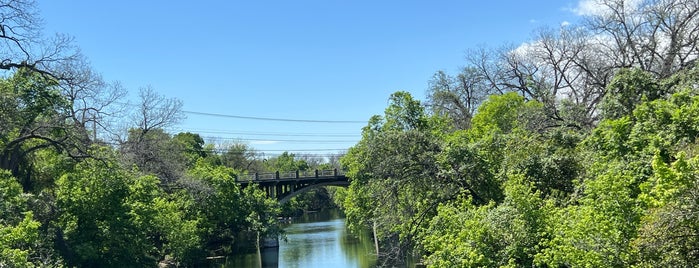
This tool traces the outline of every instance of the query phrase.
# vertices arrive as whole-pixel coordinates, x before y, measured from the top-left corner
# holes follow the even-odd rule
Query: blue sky
[[[163,95],[183,100],[185,111],[242,116],[334,121],[365,121],[375,114],[382,114],[391,93],[400,90],[410,92],[423,101],[429,78],[440,69],[455,74],[464,63],[465,52],[478,46],[497,47],[507,44],[517,45],[530,40],[533,30],[544,26],[557,27],[565,21],[574,22],[579,19],[573,10],[580,4],[576,1],[240,1],[134,1],[38,0],[40,15],[44,20],[46,34],[58,32],[71,35],[95,69],[108,81],[121,81],[134,99],[140,87],[150,86]],[[174,129],[199,133],[206,138],[217,138],[219,142],[243,141],[268,155],[279,154],[282,150],[297,151],[310,148],[320,154],[334,153],[338,149],[347,149],[359,140],[363,123],[319,123],[252,120],[188,114],[186,119]]]

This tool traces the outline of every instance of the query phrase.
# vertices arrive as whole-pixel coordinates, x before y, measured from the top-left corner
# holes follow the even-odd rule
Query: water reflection
[[[368,233],[357,236],[351,234],[347,231],[344,217],[337,211],[333,210],[306,215],[285,228],[287,241],[280,241],[280,247],[275,249],[265,249],[260,255],[254,254],[239,255],[227,259],[224,267],[330,267],[334,268],[353,267],[371,267],[375,265],[376,260],[373,250],[373,243]]]

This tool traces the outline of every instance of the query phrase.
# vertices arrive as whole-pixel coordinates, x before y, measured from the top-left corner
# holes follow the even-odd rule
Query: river
[[[329,267],[336,268],[353,267],[371,267],[375,265],[376,258],[370,232],[356,236],[347,231],[345,217],[337,210],[330,210],[320,212],[307,214],[297,219],[285,228],[287,241],[280,240],[278,248],[262,250],[261,255],[254,253],[237,255],[227,258],[220,267],[291,267]]]

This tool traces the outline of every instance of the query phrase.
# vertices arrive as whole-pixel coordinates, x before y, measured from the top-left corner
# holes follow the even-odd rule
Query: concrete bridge
[[[236,180],[244,187],[252,183],[256,184],[266,192],[268,197],[276,198],[280,203],[284,203],[290,200],[292,197],[315,188],[325,186],[341,186],[345,187],[349,186],[349,181],[343,172],[334,169],[332,170],[296,171],[289,172],[257,173],[239,176]]]

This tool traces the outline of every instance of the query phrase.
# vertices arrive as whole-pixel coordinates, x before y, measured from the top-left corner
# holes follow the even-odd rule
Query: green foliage
[[[607,92],[601,105],[605,118],[614,119],[630,115],[634,111],[635,107],[643,101],[650,101],[658,99],[664,95],[663,91],[651,74],[640,69],[635,68],[633,69],[622,69],[618,71],[607,87]]]
[[[152,247],[149,243],[148,239],[152,226],[153,212],[141,202],[129,202],[131,191],[142,191],[136,194],[147,195],[152,188],[140,189],[146,182],[138,182],[126,172],[113,163],[89,160],[78,165],[75,171],[64,175],[57,182],[56,197],[58,206],[63,212],[58,223],[62,229],[68,246],[76,257],[67,259],[72,265],[89,266],[101,265],[114,267],[121,265],[153,265],[156,261],[150,257]],[[137,183],[135,188],[130,187],[133,183]]]
[[[245,218],[248,216],[244,209],[242,193],[239,185],[235,180],[236,172],[229,168],[221,166],[212,166],[201,160],[199,160],[193,169],[189,170],[188,175],[193,180],[201,181],[203,189],[199,189],[198,192],[190,192],[194,195],[193,199],[197,201],[196,208],[203,218],[203,227],[206,232],[206,241],[213,241],[230,245],[233,243],[238,232],[244,229]]]
[[[389,105],[385,111],[385,117],[386,121],[382,126],[385,131],[395,130],[424,129],[427,125],[427,117],[425,113],[425,109],[419,101],[414,99],[408,92],[399,91],[392,94],[389,98]]]
[[[0,79],[0,128],[0,168],[9,170],[15,177],[25,179],[20,182],[25,190],[32,190],[32,182],[26,178],[30,178],[32,158],[31,153],[46,149],[61,152],[75,153],[75,148],[83,145],[80,139],[83,130],[71,126],[67,116],[69,105],[65,98],[58,91],[56,81],[49,79],[45,76],[26,69],[19,69],[11,77]]]
[[[618,163],[609,163],[600,168],[603,172],[597,177],[586,181],[586,189],[583,197],[578,205],[572,205],[554,210],[548,222],[546,231],[551,237],[543,243],[542,250],[536,257],[536,262],[547,266],[590,267],[611,267],[630,266],[632,259],[633,253],[629,243],[634,239],[641,214],[636,201],[632,196],[632,175]]]
[[[29,257],[32,249],[32,246],[38,238],[38,230],[40,223],[34,220],[32,212],[25,212],[25,216],[24,219],[13,226],[5,226],[0,223],[0,266],[17,267],[32,267]]]
[[[193,167],[199,158],[204,158],[208,156],[207,150],[204,149],[205,142],[202,137],[198,134],[187,132],[182,132],[177,134],[172,137],[172,141],[175,145],[175,150],[183,155],[184,160],[187,168]]]
[[[470,132],[458,131],[446,138],[442,152],[438,156],[437,161],[439,165],[440,171],[439,175],[446,184],[455,186],[462,190],[467,192],[477,204],[486,204],[492,201],[502,201],[501,181],[496,177],[498,167],[498,162],[489,161],[501,158],[501,149],[495,141],[482,139],[481,142],[469,142],[468,136]],[[489,136],[489,138],[497,139],[497,136]]]
[[[247,187],[242,191],[245,198],[243,206],[245,212],[246,228],[247,231],[255,232],[257,234],[259,243],[260,238],[269,237],[276,237],[283,233],[283,232],[278,223],[277,217],[280,213],[281,209],[277,201],[266,197],[265,192],[256,187]]]
[[[272,158],[267,161],[265,165],[267,170],[274,171],[284,172],[285,171],[304,171],[310,168],[308,164],[305,160],[299,160],[295,159],[295,155],[293,153],[283,152],[282,154],[276,157]]]
[[[695,156],[691,159],[686,159],[684,152],[679,152],[676,161],[669,166],[656,158],[653,164],[654,176],[641,186],[642,194],[638,197],[651,208],[642,220],[638,237],[633,244],[639,252],[640,262],[639,266],[658,267],[689,267],[699,262],[699,257],[696,253],[696,249],[699,245],[699,198],[699,157]]]
[[[420,153],[404,153],[407,149],[423,143],[410,138],[412,130],[386,131],[383,124],[389,120],[376,116],[364,130],[363,138],[343,160],[354,180],[345,197],[343,205],[350,223],[368,226],[373,223],[396,226],[401,224],[385,216],[389,211],[401,211],[400,202],[387,202],[381,190],[391,189],[390,179],[411,177],[399,167],[420,167],[419,177],[433,177],[431,187],[416,187],[417,178],[409,181],[395,196],[417,190],[431,193],[411,197],[424,199],[405,203],[419,209],[428,200],[437,200],[438,208],[434,214],[425,209],[430,224],[419,226],[418,248],[424,250],[426,263],[435,267],[467,267],[480,266],[519,267],[526,266],[567,267],[690,266],[699,260],[693,252],[699,242],[696,207],[698,156],[688,160],[687,154],[696,155],[696,139],[699,134],[699,103],[694,83],[687,81],[691,75],[659,81],[647,73],[636,70],[621,70],[611,85],[604,112],[607,117],[588,133],[585,128],[572,128],[547,120],[541,103],[529,101],[514,93],[492,96],[482,103],[467,130],[426,135],[435,148],[433,155],[420,161],[400,161]],[[379,228],[380,237],[390,237],[391,233],[406,234],[402,228]]]
[[[38,230],[40,223],[34,220],[32,211],[26,211],[27,199],[22,193],[22,188],[11,175],[7,170],[0,170],[0,267],[31,267],[33,266],[29,258],[37,243],[39,234]]]
[[[351,229],[358,232],[365,228],[376,228],[376,234],[386,252],[385,259],[401,259],[414,242],[414,237],[436,211],[436,204],[447,197],[440,190],[440,182],[435,179],[437,170],[436,157],[440,149],[437,136],[433,135],[437,129],[443,126],[438,119],[430,119],[424,113],[424,108],[406,92],[398,92],[391,95],[389,107],[385,111],[385,117],[375,116],[363,130],[363,138],[358,144],[349,150],[346,156],[341,159],[342,165],[348,168],[347,173],[352,180],[342,203]]]
[[[474,116],[472,122],[472,127],[471,132],[474,138],[478,138],[485,137],[494,133],[508,133],[516,127],[518,123],[518,119],[522,113],[522,107],[526,104],[523,97],[513,92],[501,95],[492,95],[478,108],[478,112]]]
[[[446,204],[439,207],[437,215],[431,220],[429,228],[424,231],[422,239],[425,249],[431,254],[425,258],[430,267],[531,267],[533,262],[538,246],[544,235],[545,224],[551,207],[545,203],[521,175],[513,175],[505,184],[505,198],[502,204],[498,205],[492,202],[482,206],[476,206],[467,198],[462,198],[459,202]]]
[[[201,257],[201,231],[199,227],[199,219],[192,218],[184,212],[192,206],[189,200],[167,195],[160,187],[161,181],[152,175],[138,176],[119,167],[108,149],[102,149],[101,153],[105,158],[101,160],[90,159],[78,164],[75,170],[64,175],[57,181],[56,196],[57,205],[61,212],[58,224],[63,234],[66,246],[71,252],[65,252],[67,262],[72,265],[85,266],[149,266],[168,255],[176,261],[192,262]]]

